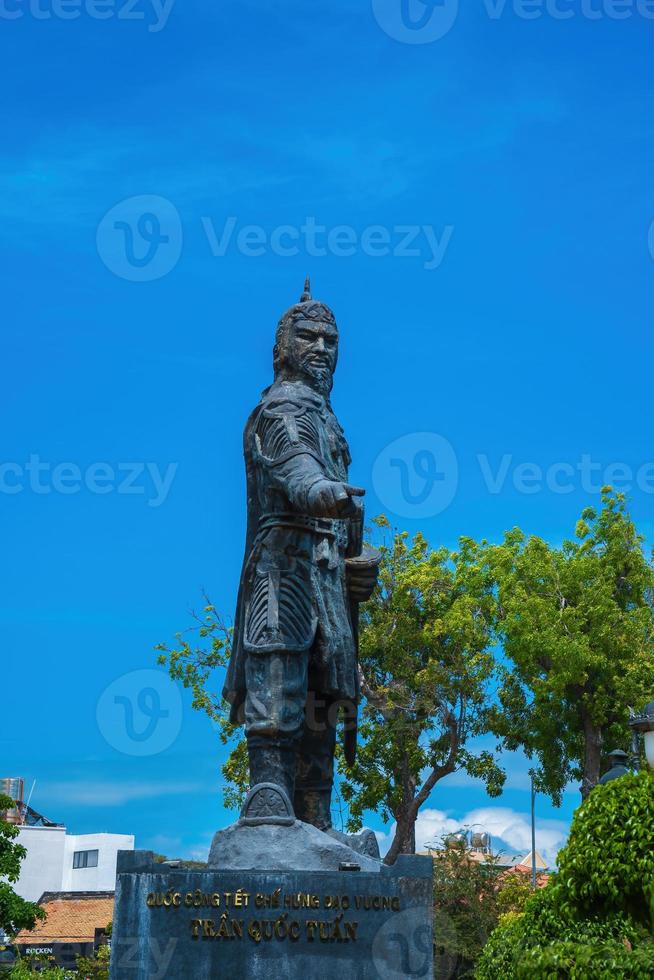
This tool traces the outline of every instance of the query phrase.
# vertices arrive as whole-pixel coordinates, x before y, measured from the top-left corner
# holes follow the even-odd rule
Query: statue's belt
[[[281,527],[302,531],[308,531],[318,536],[327,536],[335,539],[336,544],[346,546],[348,542],[350,529],[350,518],[317,518],[294,514],[279,513],[266,515],[260,520],[257,537],[269,529]]]

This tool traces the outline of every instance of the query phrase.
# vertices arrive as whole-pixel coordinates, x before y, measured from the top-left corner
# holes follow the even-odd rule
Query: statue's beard
[[[332,389],[333,383],[333,370],[327,365],[322,366],[310,364],[299,365],[301,373],[305,375],[310,385],[324,395],[329,395]]]
[[[314,364],[300,361],[294,358],[288,360],[282,374],[288,380],[301,381],[324,396],[329,396],[333,386],[333,369],[327,364]]]

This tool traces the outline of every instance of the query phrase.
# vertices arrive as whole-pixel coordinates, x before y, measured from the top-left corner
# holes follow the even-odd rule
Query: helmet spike
[[[299,301],[302,303],[312,300],[310,278],[307,274],[304,287],[304,291]]]

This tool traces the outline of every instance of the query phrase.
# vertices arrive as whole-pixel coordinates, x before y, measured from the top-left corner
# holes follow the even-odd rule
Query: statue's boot
[[[330,830],[332,825],[331,820],[331,797],[332,789],[331,784],[324,786],[316,787],[304,784],[297,781],[294,799],[294,808],[297,819],[313,825],[323,832]]]
[[[306,717],[304,730],[298,752],[294,802],[294,807],[297,818],[316,827],[323,832],[331,829],[331,803],[336,735],[334,724],[335,712],[328,713],[329,703],[325,700],[313,703]]]
[[[259,739],[256,743],[248,742],[248,748],[250,775],[250,788],[262,783],[272,783],[283,788],[292,804],[295,793],[296,752],[294,748],[284,747],[274,744],[263,744]]]
[[[357,852],[379,860],[379,850],[376,838],[372,831],[364,831],[359,834],[349,835],[332,829],[331,804],[336,735],[334,724],[335,713],[329,701],[325,699],[314,704],[312,714],[306,723],[297,758],[297,772],[295,784],[294,809],[297,818],[316,827]]]

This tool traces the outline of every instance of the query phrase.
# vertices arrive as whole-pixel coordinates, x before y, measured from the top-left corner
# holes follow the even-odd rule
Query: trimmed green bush
[[[564,880],[567,900],[574,908],[591,913],[603,914],[613,911],[622,911],[651,928],[653,924],[652,903],[654,884],[654,777],[650,771],[626,776],[594,789],[575,815],[567,845],[560,854],[559,863],[560,878]]]
[[[544,889],[531,896],[522,914],[503,917],[484,948],[475,974],[478,980],[565,980],[637,980],[654,976],[654,774],[644,771],[595,788],[574,816],[568,844],[559,857],[559,870]]]

